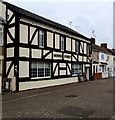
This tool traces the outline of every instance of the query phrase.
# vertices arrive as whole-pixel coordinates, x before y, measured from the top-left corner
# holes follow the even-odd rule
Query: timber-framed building
[[[3,78],[11,78],[11,89],[15,91],[27,90],[28,89],[39,88],[58,85],[66,84],[71,83],[78,82],[78,74],[84,75],[82,74],[86,73],[87,80],[91,80],[92,76],[92,62],[90,58],[92,51],[92,47],[91,40],[83,35],[65,26],[37,15],[28,11],[13,5],[6,2],[4,2],[0,5],[5,8],[4,9],[4,18],[7,22],[8,23],[4,25],[4,69]]]

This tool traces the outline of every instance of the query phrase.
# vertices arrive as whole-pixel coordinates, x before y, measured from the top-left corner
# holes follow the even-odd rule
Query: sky
[[[94,36],[96,39],[96,44],[100,45],[102,43],[108,43],[108,48],[113,48],[113,1],[111,0],[103,0],[98,1],[94,0],[93,2],[88,0],[80,0],[82,1],[76,0],[78,1],[72,0],[55,0],[55,3],[53,0],[47,1],[49,0],[41,0],[43,1],[37,0],[23,0],[23,2],[19,2],[19,0],[5,0],[8,1],[10,3],[14,4],[22,8],[46,18],[54,21],[72,28],[73,29],[78,32],[90,38]],[[71,26],[70,24],[71,21]]]

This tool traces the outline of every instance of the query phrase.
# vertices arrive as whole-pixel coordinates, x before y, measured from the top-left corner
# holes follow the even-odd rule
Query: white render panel
[[[0,3],[0,15],[4,20],[6,16],[6,5],[4,5],[1,1]]]
[[[14,76],[14,65],[13,65],[8,76],[8,78],[13,78]],[[7,62],[6,65],[6,69],[8,72],[9,65],[10,67],[11,62]]]
[[[61,47],[59,46],[60,44],[60,39],[59,35],[55,34],[55,48],[58,49]]]
[[[83,42],[81,42],[80,47],[80,53],[83,53],[83,49],[82,51],[83,47]]]
[[[13,27],[9,29],[9,31],[14,39],[15,37],[15,27]],[[13,43],[13,42],[10,38],[8,34],[7,35],[7,43]]]
[[[53,33],[49,32],[47,32],[47,46],[53,48]]]
[[[13,43],[13,42],[10,38],[8,34],[7,35],[7,43]]]
[[[66,49],[67,51],[71,51],[71,38],[68,38],[67,36],[66,41]]]
[[[82,41],[84,41],[88,43],[90,43],[90,41],[83,38],[77,37],[76,35],[72,35],[70,34],[55,28],[51,27],[47,25],[42,24],[38,22],[36,22],[32,20],[22,17],[21,20],[26,22],[32,24],[45,28],[46,28],[55,32],[55,31],[62,34],[67,35],[76,39],[78,39]]]
[[[19,61],[19,77],[29,77],[29,62],[21,61]]]
[[[84,43],[84,53],[85,55],[87,51],[86,44],[87,43]]]
[[[72,39],[72,52],[75,52],[75,40]]]
[[[66,70],[60,70],[60,75],[66,75]]]
[[[32,42],[32,45],[38,45],[38,32],[36,32],[36,34]],[[30,27],[30,41],[32,37],[34,32],[35,32],[36,28]]]
[[[13,14],[13,12],[9,10],[8,11],[8,16],[9,14],[8,21],[10,19]],[[10,24],[14,23],[15,21],[15,17],[14,17]]]
[[[59,63],[60,65],[60,67],[66,67],[66,63]]]
[[[29,57],[29,49],[28,48],[24,48],[20,47],[19,50],[20,57]]]
[[[33,49],[32,50],[32,58],[41,58],[41,50]]]
[[[82,56],[80,56],[78,57],[79,61],[82,61]]]
[[[58,74],[58,66],[57,66],[54,76],[57,76]],[[55,68],[57,63],[53,63],[53,72]]]
[[[78,82],[78,77],[71,77],[73,78],[68,78],[56,79],[50,80],[38,81],[34,82],[36,81],[29,82],[31,81],[27,82],[20,82],[19,85],[19,91],[25,90],[38,88],[42,88],[52,86],[60,85],[72,83]]]
[[[28,44],[28,26],[20,24],[20,43],[24,43]]]
[[[59,60],[62,59],[62,53],[58,52],[53,52],[53,59],[54,59],[58,60],[59,58]],[[59,55],[59,57],[55,57],[55,55]]]
[[[64,57],[65,55],[64,60],[72,61],[71,60],[71,55],[69,54],[64,53]]]
[[[7,57],[14,57],[14,48],[7,48]]]

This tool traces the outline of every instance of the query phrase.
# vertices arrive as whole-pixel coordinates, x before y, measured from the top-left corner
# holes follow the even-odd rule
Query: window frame
[[[73,63],[72,66],[72,76],[78,76],[78,74],[82,74],[82,64],[77,63]],[[78,69],[80,68],[81,70],[80,69],[81,72],[76,73],[75,71],[76,67]],[[74,72],[73,74],[73,70],[74,68]],[[73,68],[73,66],[74,66],[74,67]],[[80,70],[78,70],[78,71],[79,71]]]
[[[40,79],[47,78],[51,78],[51,67],[51,63],[47,62],[41,62],[40,62],[35,61],[31,62],[31,79]],[[44,71],[43,74],[44,72],[44,77],[38,77],[38,67],[39,69],[38,64],[42,63],[44,67],[43,66]],[[33,63],[36,62],[37,64],[37,77],[32,77],[32,63]],[[45,67],[46,69],[45,64],[47,64],[48,63],[50,65],[49,70],[50,68],[50,75],[48,76],[46,76],[46,72]]]
[[[45,36],[46,34],[44,30],[40,29],[38,31],[38,44],[39,48],[44,48],[45,46]],[[42,41],[43,42],[43,45],[41,45],[42,43],[39,43]],[[40,30],[42,33],[42,34],[41,36],[40,34]],[[42,40],[41,41],[41,37],[42,35]]]
[[[1,31],[0,30],[1,37],[0,46],[3,46],[3,27],[0,27]]]
[[[80,53],[80,43],[77,39],[75,42],[75,51],[76,53]]]
[[[101,54],[101,60],[104,60],[104,54]]]
[[[65,46],[65,37],[62,35],[60,36],[60,49],[61,51],[65,51],[66,48],[65,48],[66,46]],[[63,43],[63,47],[62,47],[62,43]],[[62,42],[62,40],[64,41]],[[64,38],[62,39],[62,38]],[[63,49],[62,49],[63,48]]]

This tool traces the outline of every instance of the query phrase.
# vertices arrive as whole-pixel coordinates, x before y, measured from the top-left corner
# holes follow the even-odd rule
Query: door
[[[89,69],[90,71],[89,67],[86,67],[86,77],[88,81],[89,79]]]

